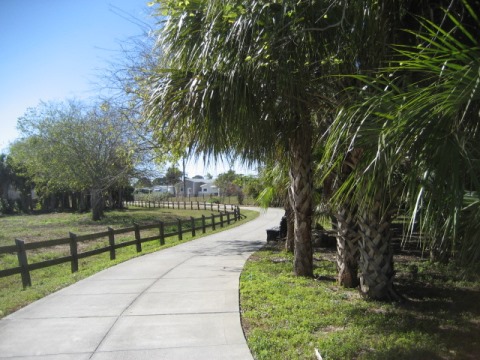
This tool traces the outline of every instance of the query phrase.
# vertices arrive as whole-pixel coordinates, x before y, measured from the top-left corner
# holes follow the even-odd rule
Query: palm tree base
[[[394,288],[393,283],[394,278],[393,259],[393,250],[391,243],[390,220],[378,216],[379,204],[375,204],[374,211],[365,216],[359,216],[358,222],[361,236],[360,245],[360,259],[359,263],[360,269],[360,292],[366,297],[373,300],[390,301],[401,301],[401,297]]]
[[[354,213],[347,208],[342,208],[336,213],[337,227],[337,264],[338,274],[337,278],[339,285],[340,285],[346,288],[355,288],[359,285],[358,272],[359,244],[359,238],[358,227],[356,224]]]

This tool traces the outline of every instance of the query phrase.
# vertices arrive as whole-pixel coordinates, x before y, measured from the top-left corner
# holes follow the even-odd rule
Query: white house
[[[216,185],[215,186],[213,181],[206,183],[200,186],[201,190],[201,194],[206,195],[213,195],[218,196],[219,194],[219,189]]]

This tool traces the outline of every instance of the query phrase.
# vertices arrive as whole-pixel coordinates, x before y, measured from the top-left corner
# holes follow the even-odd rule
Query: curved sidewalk
[[[279,224],[283,211],[279,209],[269,209],[266,213],[262,212],[258,218],[241,226],[170,248],[136,258],[107,269],[44,298],[0,320],[0,358],[71,360],[90,359],[222,359],[237,360],[252,359],[240,324],[239,303],[239,276],[247,258],[266,242],[266,229]]]

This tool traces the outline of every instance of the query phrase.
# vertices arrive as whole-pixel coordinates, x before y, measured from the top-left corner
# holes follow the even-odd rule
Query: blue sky
[[[98,93],[99,74],[121,55],[120,44],[135,36],[140,36],[155,21],[149,16],[150,10],[145,0],[0,0],[0,151],[4,151],[18,136],[16,129],[17,119],[24,114],[27,108],[37,106],[40,101],[60,101],[72,98],[85,99],[93,97]],[[188,163],[188,172],[190,176],[209,172],[215,175],[228,170],[228,165],[223,164],[213,165],[204,170],[203,163]],[[235,170],[242,173],[251,172],[236,165]]]
[[[86,98],[94,96],[101,69],[105,69],[113,58],[120,55],[120,42],[141,34],[143,29],[132,19],[152,22],[152,18],[148,16],[149,9],[144,0],[0,0],[0,150],[5,149],[18,135],[16,131],[16,119],[24,114],[26,109],[38,105],[39,101],[62,100],[69,98]]]

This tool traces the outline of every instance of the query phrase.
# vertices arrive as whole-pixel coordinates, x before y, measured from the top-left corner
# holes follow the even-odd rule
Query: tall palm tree
[[[222,153],[237,153],[246,161],[272,159],[281,151],[289,161],[291,203],[294,211],[295,253],[294,270],[297,275],[313,276],[313,261],[311,241],[312,194],[312,148],[315,125],[312,114],[321,106],[332,109],[336,83],[324,77],[320,83],[317,78],[338,71],[339,62],[336,56],[341,45],[345,6],[335,1],[288,1],[266,3],[262,1],[205,1],[194,0],[187,2],[160,1],[159,13],[167,16],[158,41],[163,47],[163,59],[154,75],[148,81],[151,95],[147,108],[147,118],[151,127],[158,135],[183,144],[194,151],[216,156]]]

